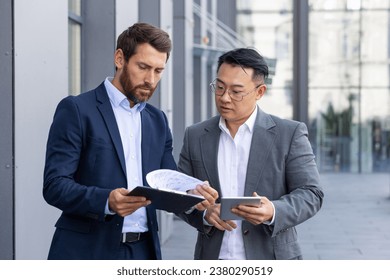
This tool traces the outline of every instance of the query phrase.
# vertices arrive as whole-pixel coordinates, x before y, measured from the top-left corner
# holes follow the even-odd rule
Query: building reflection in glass
[[[309,120],[308,124],[310,137],[317,159],[320,172],[351,172],[355,173],[388,172],[390,164],[390,105],[389,80],[390,0],[309,0],[309,31],[308,42],[309,50],[308,85],[309,95],[308,104]],[[237,23],[239,33],[252,39],[253,44],[267,57],[276,58],[275,74],[267,96],[259,102],[264,111],[288,118],[292,118],[292,59],[293,33],[292,22],[294,13],[291,0],[276,0],[266,5],[261,1],[237,1],[238,14]]]

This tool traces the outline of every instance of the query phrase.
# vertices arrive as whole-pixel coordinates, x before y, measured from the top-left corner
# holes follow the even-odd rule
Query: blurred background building
[[[242,0],[72,0],[65,1],[35,0],[1,0],[0,5],[0,186],[0,259],[45,259],[59,212],[45,203],[42,197],[42,177],[47,135],[56,105],[65,95],[75,95],[95,87],[114,73],[113,56],[117,36],[127,27],[138,21],[146,22],[159,26],[171,35],[173,42],[173,51],[160,85],[150,102],[167,113],[174,137],[174,155],[177,160],[180,151],[185,127],[215,115],[214,97],[210,94],[208,85],[215,78],[217,57],[223,52],[238,47],[254,47],[265,56],[270,66],[271,74],[268,81],[268,91],[258,104],[267,112],[286,118],[300,120],[307,124],[320,172],[372,173],[389,171],[390,145],[390,96],[389,91],[390,21],[390,0],[276,0],[272,1]],[[170,236],[172,214],[160,213],[160,230],[162,242]]]

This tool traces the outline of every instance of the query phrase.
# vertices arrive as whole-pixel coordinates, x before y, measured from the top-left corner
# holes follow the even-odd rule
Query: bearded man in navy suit
[[[114,60],[116,71],[114,77],[108,77],[95,89],[77,96],[69,96],[63,99],[57,107],[49,134],[47,145],[43,193],[45,201],[63,211],[57,222],[48,258],[53,259],[161,259],[156,211],[151,202],[144,197],[128,196],[129,190],[139,185],[146,185],[146,173],[158,169],[177,169],[172,153],[172,137],[166,115],[160,110],[146,103],[154,92],[164,70],[171,51],[171,40],[165,31],[145,23],[137,23],[127,29],[118,37]],[[202,194],[204,188],[210,187],[198,185],[196,193]],[[205,202],[197,208],[207,206]]]

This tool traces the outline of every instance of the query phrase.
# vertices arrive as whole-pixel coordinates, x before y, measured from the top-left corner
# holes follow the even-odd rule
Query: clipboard
[[[204,197],[197,195],[189,194],[182,192],[170,190],[158,189],[145,186],[138,186],[130,191],[128,195],[133,196],[143,196],[150,200],[151,200],[151,206],[153,206],[157,209],[163,210],[169,212],[176,213],[180,213],[184,212],[188,210],[195,205],[206,199]]]
[[[224,220],[241,220],[245,219],[231,212],[231,209],[239,205],[239,204],[244,205],[260,205],[261,201],[261,197],[222,197],[221,200],[220,218]]]

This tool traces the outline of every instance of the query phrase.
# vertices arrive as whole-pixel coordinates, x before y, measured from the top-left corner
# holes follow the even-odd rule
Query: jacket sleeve
[[[194,176],[192,165],[189,153],[189,128],[186,128],[183,141],[183,144],[179,158],[178,167],[179,171],[190,176]],[[204,211],[199,211],[195,209],[190,213],[182,213],[177,215],[190,225],[196,228],[201,232],[208,232],[208,227],[203,224],[203,215]]]
[[[319,184],[319,175],[310,143],[308,139],[308,132],[305,123],[298,123],[292,136],[289,152],[285,161],[285,181],[287,192],[278,199],[273,201],[276,210],[275,223],[273,227],[273,231],[272,236],[276,236],[280,232],[282,232],[305,221],[315,215],[321,209],[324,194]]]
[[[104,211],[106,202],[111,189],[107,189],[94,186],[88,186],[77,183],[75,179],[77,174],[85,136],[83,131],[79,108],[74,100],[75,97],[70,96],[62,100],[57,107],[52,124],[50,129],[47,143],[46,158],[44,173],[43,196],[47,203],[60,209],[65,213],[77,215],[95,219],[104,220]]]

